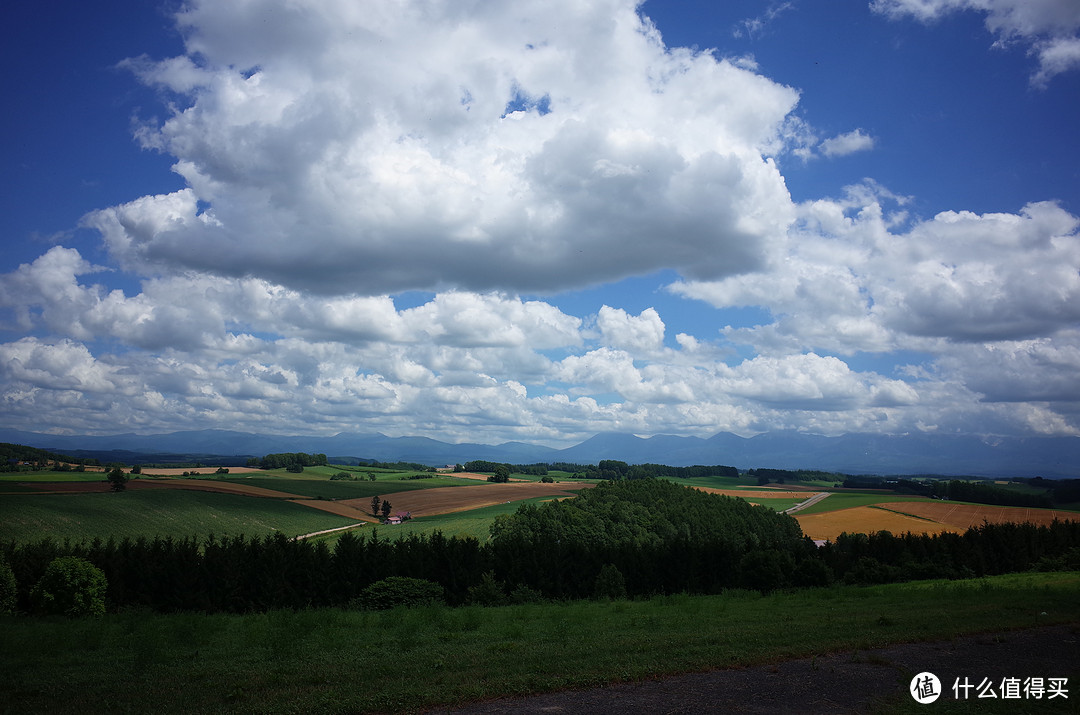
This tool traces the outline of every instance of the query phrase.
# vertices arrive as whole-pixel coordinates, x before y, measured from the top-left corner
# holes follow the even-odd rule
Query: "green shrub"
[[[598,600],[611,600],[624,599],[627,595],[624,576],[618,568],[612,564],[606,564],[601,569],[596,578],[594,585],[594,598]]]
[[[493,606],[502,604],[505,600],[505,594],[503,584],[496,579],[493,571],[487,571],[482,575],[480,584],[468,588],[469,602],[477,605],[486,606]]]
[[[0,614],[10,614],[14,612],[16,603],[17,593],[17,583],[13,571],[1,554],[0,557]]]
[[[541,592],[522,584],[517,586],[509,595],[508,601],[513,604],[537,603],[543,601],[543,596]]]
[[[104,573],[90,562],[78,557],[68,556],[54,559],[31,592],[31,602],[37,612],[48,614],[61,614],[73,617],[104,614],[107,583]]]
[[[441,585],[424,579],[394,576],[373,583],[364,589],[352,605],[367,610],[386,610],[400,606],[412,607],[439,604],[443,603],[444,592]]]

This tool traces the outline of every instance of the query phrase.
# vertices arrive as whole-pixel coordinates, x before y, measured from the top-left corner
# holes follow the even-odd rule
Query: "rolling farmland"
[[[990,523],[1023,523],[1048,524],[1055,520],[1080,520],[1080,513],[1060,510],[991,506],[924,499],[903,501],[892,501],[885,497],[873,505],[855,506],[829,511],[795,515],[805,534],[815,539],[834,540],[841,532],[864,533],[885,530],[898,534],[904,532],[935,534],[947,531],[961,533],[986,521]]]

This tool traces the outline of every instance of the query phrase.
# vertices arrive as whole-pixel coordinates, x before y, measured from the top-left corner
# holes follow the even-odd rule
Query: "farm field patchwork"
[[[866,533],[885,530],[898,534],[905,532],[935,534],[947,531],[961,533],[986,521],[992,523],[1023,523],[1048,524],[1055,520],[1080,520],[1080,513],[1060,510],[994,506],[932,500],[914,497],[904,501],[875,499],[873,504],[855,506],[829,511],[800,512],[794,515],[806,535],[812,538],[833,540],[841,533]],[[824,501],[835,499],[835,494]]]
[[[463,511],[539,497],[575,497],[575,491],[592,486],[584,483],[562,484],[532,482],[503,483],[491,483],[479,484],[465,488],[443,487],[391,494],[392,512],[410,512],[413,517],[426,516]],[[368,508],[368,504],[361,500],[345,500],[346,504],[361,510]]]
[[[389,475],[381,474],[376,481],[360,480],[330,481],[329,476],[338,470],[330,469],[329,474],[307,477],[303,475],[276,476],[272,475],[239,477],[235,478],[230,476],[213,480],[217,483],[256,486],[288,493],[293,496],[314,498],[321,497],[325,499],[369,499],[373,496],[407,491],[428,489],[434,487],[466,487],[473,486],[474,482],[439,476],[425,479],[402,479],[397,475]]]

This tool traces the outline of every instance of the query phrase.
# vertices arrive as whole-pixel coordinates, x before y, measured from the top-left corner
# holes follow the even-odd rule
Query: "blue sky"
[[[877,0],[873,3],[600,1],[400,4],[256,0],[241,4],[124,2],[5,8],[0,51],[9,70],[9,111],[0,116],[6,183],[0,197],[5,250],[0,272],[0,426],[45,432],[106,433],[222,428],[302,435],[357,431],[494,443],[515,439],[563,446],[602,431],[699,435],[769,431],[1077,435],[1080,394],[1080,148],[1074,124],[1080,92],[1080,6],[1049,0]]]

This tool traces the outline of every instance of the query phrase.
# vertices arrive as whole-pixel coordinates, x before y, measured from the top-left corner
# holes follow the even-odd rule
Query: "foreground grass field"
[[[231,494],[170,489],[166,490],[130,490],[119,494],[109,493],[70,495],[21,495],[0,499],[0,541],[36,541],[47,536],[56,539],[88,540],[96,537],[107,538],[170,536],[179,537],[211,534],[230,534],[261,535],[279,531],[291,536],[353,524],[353,520],[283,500],[258,498]]]
[[[6,712],[402,712],[481,699],[655,677],[680,672],[751,665],[842,651],[1054,623],[1080,623],[1080,573],[1028,573],[968,581],[915,583],[872,587],[837,587],[761,596],[741,591],[710,597],[672,596],[643,601],[553,603],[486,608],[426,608],[385,612],[309,611],[230,616],[123,614],[88,620],[1,618],[4,648],[0,649],[0,690]]]

